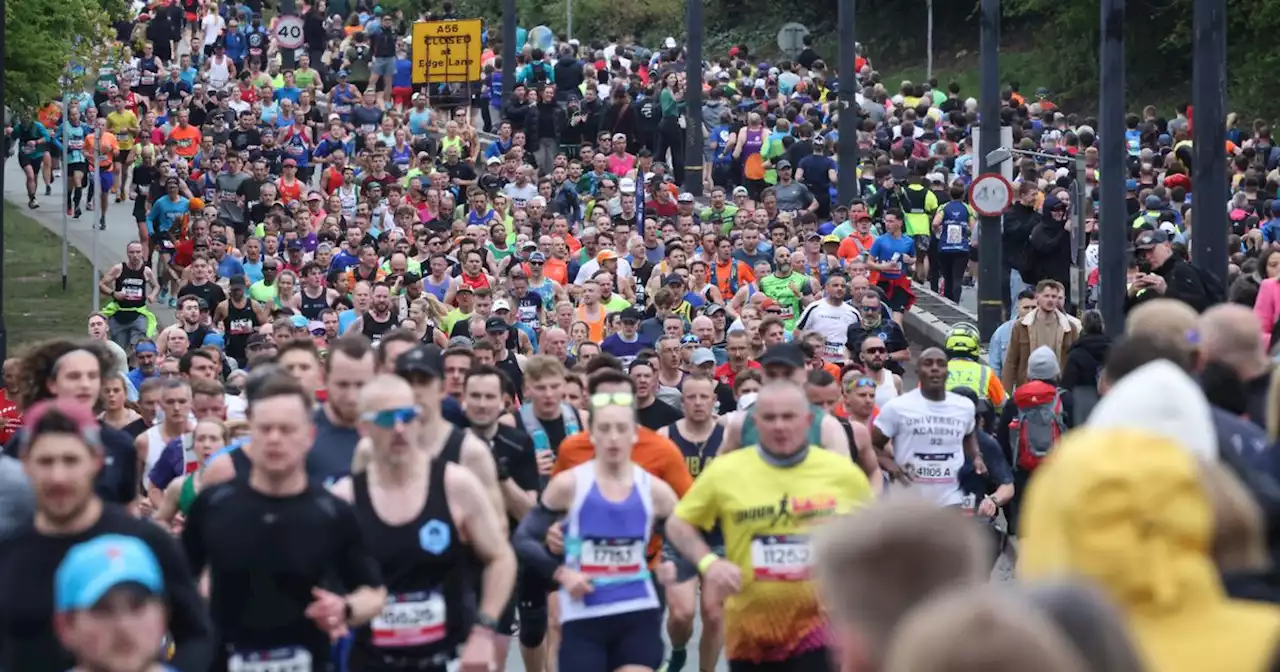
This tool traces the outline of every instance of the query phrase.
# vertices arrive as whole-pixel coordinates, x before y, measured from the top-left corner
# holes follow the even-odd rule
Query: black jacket
[[[539,102],[530,117],[530,121],[526,122],[526,132],[530,143],[535,143],[545,138],[558,140],[562,136],[565,123],[565,113],[555,101],[548,103]]]
[[[1104,335],[1091,334],[1079,338],[1069,349],[1065,364],[1062,368],[1062,387],[1071,390],[1079,386],[1090,386],[1096,388],[1099,372],[1106,360],[1111,342],[1111,337]]]
[[[524,131],[531,145],[533,141],[533,135],[536,130],[536,124],[535,107],[525,102],[521,102],[511,98],[502,108],[502,118],[510,122],[513,131]]]
[[[1152,272],[1165,280],[1166,288],[1163,294],[1149,290],[1128,298],[1126,308],[1130,309],[1150,299],[1163,297],[1183,301],[1200,313],[1209,307],[1209,300],[1199,273],[1177,254],[1173,254],[1159,267]]]
[[[570,94],[580,95],[579,88],[583,81],[583,64],[572,57],[564,56],[559,59],[554,66],[554,75],[557,97],[566,97]]]
[[[639,149],[638,141],[640,130],[635,103],[628,103],[624,106],[612,105],[607,109],[603,111],[598,128],[598,133],[607,132],[611,134],[622,133],[628,137],[628,151],[634,151]]]
[[[1002,240],[1002,266],[1007,269],[1020,268],[1023,260],[1023,254],[1032,231],[1040,219],[1040,214],[1020,202],[1016,202],[1003,217]]]
[[[1058,281],[1066,288],[1070,287],[1070,275],[1073,256],[1071,233],[1065,229],[1064,223],[1053,219],[1049,211],[1060,203],[1054,196],[1048,196],[1045,200],[1040,220],[1031,231],[1027,241],[1023,265],[1020,269],[1024,282],[1033,286],[1041,280],[1052,279]]]

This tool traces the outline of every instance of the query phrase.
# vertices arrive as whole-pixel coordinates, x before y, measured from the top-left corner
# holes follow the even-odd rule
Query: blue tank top
[[[81,163],[87,161],[83,152],[85,145],[85,127],[82,125],[73,125],[69,122],[65,124],[66,159],[67,163]]]
[[[823,253],[820,257],[817,266],[817,277],[819,277],[820,284],[825,286],[830,270],[827,254]],[[806,262],[806,275],[814,276],[814,269]]]
[[[573,469],[576,482],[574,502],[567,514],[565,532],[566,564],[592,580],[593,591],[580,600],[572,599],[564,589],[560,593],[562,623],[657,608],[658,604],[656,593],[648,571],[645,551],[653,523],[653,508],[651,498],[651,475],[632,464],[634,483],[627,499],[614,503],[603,496],[597,483],[594,460]]]
[[[350,121],[353,103],[355,99],[355,94],[351,93],[351,89],[344,89],[336,86],[332,93],[331,100],[333,112],[339,114],[340,118],[345,122]]]
[[[414,136],[426,135],[428,132],[431,116],[431,110],[425,109],[420,112],[415,109],[410,109],[408,117],[408,123],[410,134]]]
[[[301,133],[293,133],[285,142],[285,150],[288,156],[296,160],[299,168],[304,168],[309,166],[310,152],[308,149],[307,144]]]
[[[950,201],[942,207],[943,216],[939,238],[939,252],[968,252],[970,245],[970,212],[966,204],[960,201]]]
[[[451,283],[450,279],[446,278],[446,280],[439,284],[434,284],[430,281],[429,276],[423,278],[423,286],[425,291],[433,295],[441,301],[444,301],[446,293]]]
[[[408,166],[412,157],[412,147],[407,145],[402,149],[398,149],[393,145],[391,149],[391,158],[394,165],[404,168]]]

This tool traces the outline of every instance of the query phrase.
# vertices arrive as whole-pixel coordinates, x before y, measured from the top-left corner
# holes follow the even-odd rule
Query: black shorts
[[[906,311],[910,298],[906,292],[902,291],[886,282],[883,281],[876,284],[885,294],[887,298],[886,304],[890,307],[891,312],[902,313]]]
[[[27,155],[19,154],[19,164],[21,168],[31,167],[34,173],[38,173],[43,163],[45,155],[42,154],[34,157],[28,157]]]
[[[68,163],[65,168],[68,174],[69,175],[76,172],[79,172],[85,175],[88,175],[89,169],[87,162],[75,162],[73,163]]]
[[[569,621],[563,624],[559,656],[559,670],[614,670],[629,665],[657,669],[662,663],[664,648],[661,635],[663,610],[658,608],[601,617]]]

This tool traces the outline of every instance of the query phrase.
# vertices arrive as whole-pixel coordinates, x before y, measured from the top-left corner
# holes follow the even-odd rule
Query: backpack
[[[531,64],[530,71],[530,81],[534,83],[541,84],[549,82],[548,71],[549,66],[542,62]]]
[[[1029,392],[1024,388],[1016,392],[1014,399],[1018,414],[1009,424],[1010,442],[1014,449],[1016,467],[1028,471],[1034,470],[1046,457],[1066,429],[1061,391],[1055,388],[1051,397],[1046,393],[1019,394],[1018,392]]]

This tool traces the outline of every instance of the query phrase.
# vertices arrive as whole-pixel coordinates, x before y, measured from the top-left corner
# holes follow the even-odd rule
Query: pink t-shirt
[[[608,155],[608,164],[610,173],[620,178],[630,172],[634,168],[635,160],[635,156],[624,153],[621,157],[612,153]]]

